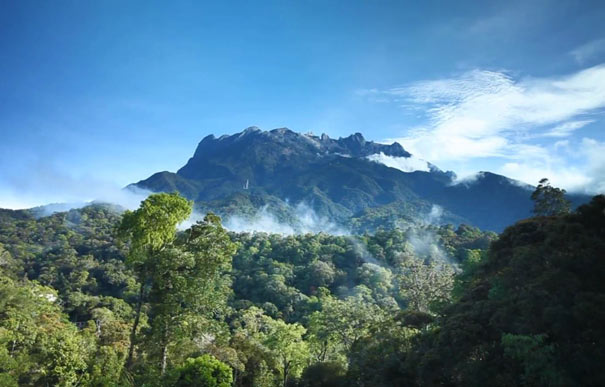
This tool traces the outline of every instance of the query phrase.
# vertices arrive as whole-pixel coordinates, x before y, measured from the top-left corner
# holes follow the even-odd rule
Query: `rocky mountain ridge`
[[[428,218],[438,208],[439,217],[432,217],[430,221],[444,223],[467,223],[489,230],[500,231],[507,225],[531,215],[532,204],[530,200],[532,186],[490,172],[482,172],[473,180],[455,184],[456,174],[450,171],[445,172],[429,162],[416,158],[397,143],[388,145],[366,140],[360,132],[337,140],[325,135],[302,134],[283,128],[264,131],[256,127],[250,127],[239,133],[217,137],[209,135],[200,142],[194,154],[185,165],[175,173],[164,171],[155,174],[130,186],[157,192],[179,192],[195,202],[200,211],[215,211],[224,217],[245,216],[252,218],[261,210],[272,214],[280,221],[291,224],[297,222],[296,208],[303,204],[321,218],[337,224],[349,226],[355,224],[356,231],[370,231],[380,227],[391,227]],[[581,197],[578,202],[587,200]]]

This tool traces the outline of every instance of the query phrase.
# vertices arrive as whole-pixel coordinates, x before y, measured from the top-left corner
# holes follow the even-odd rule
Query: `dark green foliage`
[[[349,385],[345,375],[346,375],[346,370],[343,365],[337,362],[322,362],[320,363],[316,363],[307,367],[301,377],[299,384],[300,387],[344,387]]]
[[[539,184],[534,192],[532,193],[531,198],[534,202],[534,206],[533,213],[538,216],[545,216],[560,215],[569,213],[571,205],[570,201],[565,198],[566,190],[551,186],[547,178],[545,178],[540,180]]]
[[[605,196],[596,196],[589,205],[581,206],[577,214],[550,218],[536,218],[527,220],[507,229],[493,245],[486,259],[475,267],[458,302],[447,309],[444,316],[438,321],[439,327],[426,334],[416,353],[409,356],[411,365],[417,362],[419,380],[426,385],[437,384],[474,386],[491,385],[550,385],[573,386],[605,384],[605,353],[601,344],[605,339],[604,321],[605,289]]]

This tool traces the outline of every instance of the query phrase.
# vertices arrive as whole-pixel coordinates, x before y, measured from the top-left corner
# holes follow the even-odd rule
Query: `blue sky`
[[[233,133],[253,125],[268,129],[284,126],[302,132],[326,133],[334,137],[360,132],[373,141],[397,140],[417,155],[463,176],[485,169],[533,183],[543,176],[570,190],[605,191],[605,4],[600,1],[423,1],[278,1],[206,2],[94,1],[0,1],[0,207],[23,207],[50,202],[87,200],[110,195],[118,188],[161,170],[174,171],[184,164],[204,135]]]

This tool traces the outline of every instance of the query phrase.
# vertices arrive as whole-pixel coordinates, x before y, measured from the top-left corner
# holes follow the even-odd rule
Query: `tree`
[[[503,334],[501,341],[505,356],[510,358],[522,364],[523,372],[521,379],[524,384],[529,385],[543,385],[554,386],[563,385],[554,360],[555,348],[554,344],[545,344],[547,337],[545,334],[533,335],[525,335]]]
[[[141,309],[146,295],[146,287],[150,277],[150,263],[154,257],[165,249],[174,239],[176,235],[176,225],[188,218],[192,210],[192,203],[176,193],[171,194],[163,193],[151,195],[141,203],[140,208],[135,211],[126,211],[118,228],[118,235],[120,239],[129,243],[129,249],[126,263],[135,271],[140,286],[134,321],[131,332],[131,339],[126,366],[131,366],[132,362],[138,326],[140,322]]]
[[[18,271],[18,264],[15,259],[11,256],[10,252],[5,249],[2,243],[0,243],[0,274],[11,275]]]
[[[182,366],[176,368],[172,377],[176,380],[169,385],[176,387],[229,387],[233,384],[232,369],[228,365],[218,360],[210,355],[206,354],[196,358],[188,358]]]
[[[451,298],[451,293],[454,283],[454,271],[448,264],[432,261],[426,264],[421,260],[417,258],[409,258],[401,264],[399,279],[400,289],[400,297],[406,301],[409,309],[417,311],[428,312],[431,308],[448,302]]]
[[[300,381],[299,386],[304,387],[344,387],[348,384],[345,378],[346,372],[346,368],[339,362],[320,362],[309,366],[304,370]]]
[[[194,225],[163,250],[157,254],[149,261],[151,285],[150,298],[152,325],[151,337],[153,342],[161,345],[161,373],[164,374],[167,364],[169,347],[174,341],[183,340],[206,333],[207,328],[214,323],[214,317],[223,315],[227,297],[230,292],[230,280],[223,274],[231,268],[231,259],[236,249],[225,229],[221,225],[219,217],[213,214],[207,214],[204,220]]]
[[[303,341],[302,336],[306,333],[306,329],[301,325],[297,323],[293,324],[288,324],[279,319],[275,320],[268,316],[264,316],[263,321],[267,328],[263,342],[274,355],[277,360],[277,368],[282,377],[283,387],[286,387],[290,376],[299,376],[308,359],[308,348],[306,342]]]
[[[298,377],[301,373],[308,361],[309,357],[309,352],[307,344],[302,337],[306,333],[306,329],[301,325],[297,323],[293,324],[289,324],[279,319],[274,319],[268,316],[264,315],[261,309],[255,307],[251,307],[243,313],[240,324],[242,325],[238,333],[252,342],[258,343],[264,350],[268,358],[273,360],[271,366],[280,378],[280,383],[283,387],[287,386],[290,376]]]
[[[551,186],[549,180],[545,178],[540,180],[536,190],[532,193],[531,198],[534,202],[534,207],[533,211],[536,216],[546,216],[559,215],[569,213],[571,204],[565,197],[566,190]]]
[[[58,304],[56,291],[29,281],[19,282],[0,275],[0,375],[0,384],[5,385],[33,385],[74,386],[88,379],[87,361],[91,354],[94,343],[86,332],[79,332],[75,325],[70,323]]]
[[[119,312],[115,312],[110,309],[105,307],[101,307],[93,309],[91,315],[93,321],[89,321],[89,329],[92,329],[95,333],[97,344],[95,353],[91,357],[90,362],[91,386],[103,386],[116,385],[119,381],[121,385],[126,385],[122,372],[124,367],[129,345],[130,322],[124,319],[129,319],[132,311],[131,307],[122,300],[116,299],[115,303],[116,305],[111,308]],[[125,310],[120,314],[120,309]]]
[[[316,360],[320,362],[329,361],[339,361],[343,364],[350,350],[360,339],[369,334],[371,327],[384,320],[386,316],[385,312],[376,305],[369,302],[361,296],[357,297],[349,297],[343,301],[328,295],[321,297],[321,310],[313,313],[309,318],[309,339]]]
[[[368,386],[408,386],[414,384],[405,374],[401,376],[401,360],[405,358],[405,354],[410,350],[419,332],[418,326],[423,327],[431,317],[421,312],[400,312],[395,314],[390,314],[370,328],[369,333],[355,343],[348,354],[347,385]]]
[[[389,306],[390,305],[396,305],[396,301],[391,297],[391,292],[393,285],[393,276],[391,270],[388,268],[371,263],[363,263],[357,270],[358,279],[361,284],[367,286],[370,290],[375,300],[381,305]]]

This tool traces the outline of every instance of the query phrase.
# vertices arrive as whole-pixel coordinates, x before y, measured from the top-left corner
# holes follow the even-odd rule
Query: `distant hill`
[[[237,216],[253,218],[261,211],[272,214],[276,220],[296,226],[301,224],[301,208],[317,217],[358,232],[407,223],[430,221],[437,223],[467,223],[488,230],[499,231],[518,220],[530,216],[533,204],[529,198],[534,187],[497,174],[481,171],[474,180],[454,184],[456,176],[452,171],[445,172],[429,162],[416,158],[397,143],[387,145],[365,140],[362,134],[356,133],[345,138],[333,139],[324,134],[320,136],[297,133],[286,128],[263,131],[254,126],[239,133],[217,137],[211,135],[204,138],[187,164],[176,172],[159,172],[130,186],[157,192],[178,192],[196,202],[197,209],[215,211],[224,217]],[[588,201],[588,197],[579,196],[571,198],[577,204]]]

